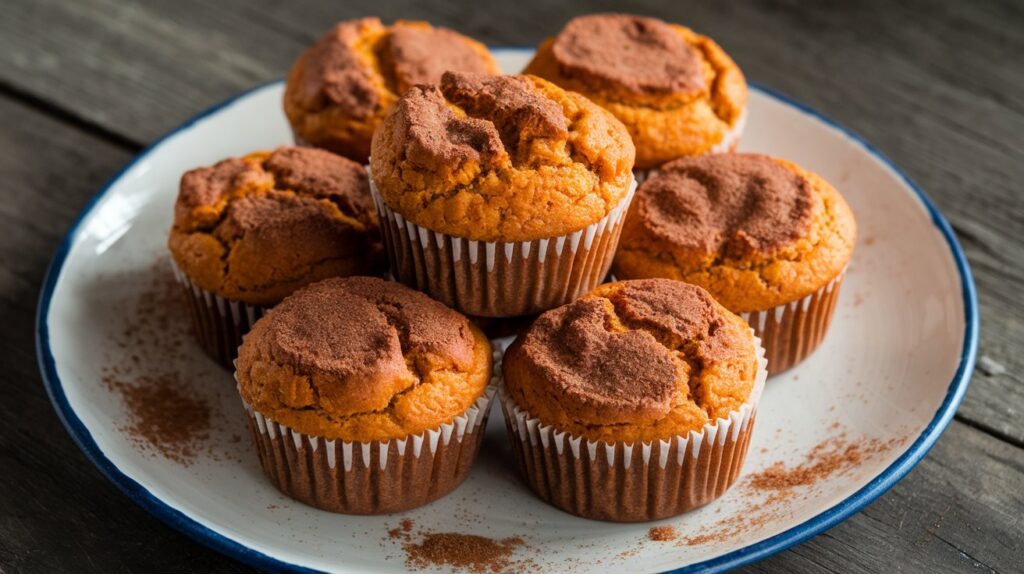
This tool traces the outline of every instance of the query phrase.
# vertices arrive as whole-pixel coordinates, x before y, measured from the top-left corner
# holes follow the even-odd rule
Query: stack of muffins
[[[340,23],[301,56],[289,74],[283,102],[297,144],[192,170],[182,177],[169,245],[202,348],[235,375],[264,470],[281,492],[320,509],[358,514],[395,512],[423,505],[450,492],[466,477],[477,454],[493,397],[499,397],[516,461],[527,485],[542,499],[578,516],[615,521],[646,521],[676,515],[719,498],[740,474],[766,378],[800,363],[819,345],[829,324],[855,237],[854,218],[840,194],[823,179],[782,159],[734,152],[746,119],[746,85],[741,71],[715,42],[681,26],[639,16],[606,14],[578,17],[541,45],[522,75],[502,75],[484,45],[450,30],[403,20],[387,27],[374,17]],[[479,326],[524,325],[504,356]]]

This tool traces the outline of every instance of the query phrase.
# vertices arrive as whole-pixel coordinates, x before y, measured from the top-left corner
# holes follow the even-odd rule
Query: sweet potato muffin
[[[733,149],[738,141],[745,118],[747,88],[744,76],[736,65],[714,41],[685,27],[653,18],[622,14],[596,14],[573,18],[557,36],[542,43],[524,72],[545,78],[569,90],[579,92],[610,111],[625,124],[636,146],[636,168],[647,171],[675,158]]]
[[[192,308],[199,336],[208,352],[229,366],[242,335],[263,307],[270,307],[300,287],[328,277],[376,273],[384,267],[377,215],[369,193],[367,174],[362,166],[326,151],[309,148],[285,147],[224,160],[212,166],[192,170],[183,175],[168,244],[174,261],[193,301]]]
[[[413,85],[437,83],[442,73],[448,70],[488,74],[500,73],[498,66],[484,45],[446,28],[434,27],[425,22],[400,20],[389,26],[384,26],[379,19],[373,17],[340,22],[299,58],[289,73],[284,99],[284,108],[298,142],[328,149],[364,164],[369,156],[372,135],[388,110]]]
[[[563,235],[599,221],[624,199],[630,186],[634,147],[621,123],[583,97],[531,76],[487,76],[445,73],[440,86],[418,86],[405,95],[384,122],[373,143],[372,176],[384,202],[408,221],[435,231],[481,241],[525,241]]]
[[[852,254],[856,232],[854,216],[838,191],[820,177],[783,160],[755,154],[722,154],[677,160],[664,166],[639,188],[623,230],[622,241],[614,263],[614,272],[619,279],[662,277],[685,281],[705,288],[727,308],[746,317],[764,341],[771,371],[777,373],[795,364],[813,350],[823,337],[837,297],[839,280]]]
[[[627,442],[662,440],[695,431],[741,407],[751,396],[757,371],[756,348],[751,330],[744,321],[714,301],[704,289],[676,281],[653,279],[604,284],[580,300],[544,313],[508,350],[503,363],[504,381],[509,397],[543,423],[592,441]]]
[[[519,466],[531,487],[544,499],[565,510],[587,517],[619,521],[649,520],[677,514],[705,503],[722,494],[738,475],[752,427],[753,414],[766,374],[759,345],[746,323],[717,303],[705,290],[693,285],[662,278],[605,284],[579,300],[545,313],[508,349],[503,361],[503,404]],[[699,441],[699,451],[686,448]]]
[[[394,275],[469,314],[484,316],[512,316],[538,312],[568,301],[594,287],[604,274],[618,236],[620,222],[634,189],[632,174],[634,148],[624,127],[612,115],[579,95],[532,76],[491,76],[445,73],[439,86],[416,86],[402,97],[374,136],[371,172],[373,189],[385,226]]]
[[[394,282],[368,277],[330,278],[305,288],[288,297],[256,323],[240,349],[236,374],[239,391],[252,417],[253,427],[265,472],[284,492],[314,506],[344,512],[387,512],[422,504],[450,491],[465,477],[479,444],[479,426],[486,415],[492,371],[491,343],[467,318],[422,294]],[[285,460],[304,459],[312,448],[332,451],[311,468],[299,468]]]

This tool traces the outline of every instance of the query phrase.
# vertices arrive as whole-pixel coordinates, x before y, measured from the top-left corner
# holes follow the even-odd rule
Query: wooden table
[[[376,13],[385,19],[414,18],[450,26],[493,45],[532,45],[556,31],[573,14],[609,9],[609,3],[586,1],[572,8],[543,0],[427,6],[411,1],[280,2],[235,0],[122,3],[111,0],[7,0],[0,15],[0,161],[2,241],[0,245],[0,366],[0,572],[249,571],[169,528],[122,496],[78,451],[56,417],[40,382],[32,338],[37,293],[50,255],[84,203],[142,147],[192,115],[248,87],[283,76],[294,58],[337,19]],[[783,92],[854,129],[886,153],[931,195],[952,223],[968,255],[978,285],[982,317],[981,364],[955,419],[928,457],[890,492],[844,523],[799,546],[748,568],[752,571],[849,572],[1023,571],[1024,563],[1024,273],[1024,6],[1009,0],[980,3],[864,2],[826,8],[779,0],[753,3],[641,2],[617,8],[686,23],[718,40],[736,59],[750,80]]]

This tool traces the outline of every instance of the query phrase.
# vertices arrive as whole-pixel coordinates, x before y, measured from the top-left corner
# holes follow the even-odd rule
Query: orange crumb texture
[[[465,143],[467,136],[443,132],[420,135],[420,120],[411,117],[414,91],[409,92],[392,110],[375,136],[371,161],[373,179],[388,206],[417,225],[454,236],[483,241],[528,241],[566,235],[599,221],[623,200],[631,184],[635,150],[624,125],[585,97],[533,76],[504,76],[496,100],[489,87],[463,89],[444,78],[439,94],[425,93],[424,98],[437,98],[438,113],[453,115],[447,125],[463,123],[482,138],[494,133],[494,145],[485,149],[475,140]],[[503,96],[514,91],[522,105],[518,106]],[[430,145],[441,140],[444,146]]]
[[[289,72],[284,98],[284,110],[296,135],[304,141],[364,163],[369,157],[372,136],[387,112],[404,92],[417,83],[437,83],[431,71],[460,70],[499,74],[500,69],[486,46],[464,35],[420,21],[397,20],[393,25],[384,25],[376,16],[359,19],[340,22],[301,55]],[[393,40],[396,35],[427,45],[443,43],[447,50],[433,53],[409,50]]]
[[[806,179],[810,184],[812,205],[809,230],[800,237],[777,249],[766,252],[752,251],[741,258],[727,257],[715,252],[700,252],[676,247],[650,234],[644,223],[647,197],[639,190],[624,224],[619,247],[613,265],[613,271],[620,280],[653,277],[675,279],[703,287],[728,309],[736,313],[766,310],[798,300],[824,287],[844,270],[851,258],[856,237],[856,223],[851,209],[837,190],[823,178],[784,160],[776,159],[781,165]]]
[[[538,48],[535,56],[523,72],[546,78],[566,89],[579,92],[609,111],[625,125],[636,147],[636,167],[642,169],[654,168],[675,158],[706,153],[736,127],[746,108],[747,98],[747,84],[739,68],[720,46],[711,39],[680,25],[669,24],[698,55],[705,79],[705,88],[697,92],[686,91],[652,94],[639,94],[627,90],[607,89],[597,90],[589,88],[585,83],[563,73],[552,53],[553,38],[544,41]]]
[[[402,439],[449,422],[472,406],[488,386],[492,373],[491,343],[482,332],[462,316],[435,301],[399,284],[365,276],[325,280],[298,292],[268,312],[254,327],[240,347],[236,376],[242,398],[259,413],[302,434],[334,440],[367,442]],[[374,289],[385,294],[374,299]]]
[[[630,282],[607,283],[585,297],[582,301],[599,301],[605,334],[582,336],[605,339],[604,349],[627,345],[627,355],[599,361],[593,367],[602,373],[615,368],[606,361],[630,360],[645,363],[666,363],[667,371],[656,374],[666,378],[657,384],[656,397],[651,390],[639,391],[645,395],[633,397],[634,391],[623,391],[621,398],[614,389],[598,403],[586,391],[578,392],[554,383],[552,378],[574,371],[568,376],[592,379],[599,375],[570,363],[556,373],[541,366],[548,359],[536,358],[535,341],[528,329],[507,352],[503,364],[506,388],[517,404],[539,420],[571,435],[609,442],[666,440],[700,430],[706,425],[738,409],[749,400],[757,374],[756,347],[749,326],[740,318],[708,298],[715,325],[715,349],[711,349],[706,335],[683,341],[666,326],[671,320],[645,321],[623,311],[629,304],[629,295],[624,292]],[[569,328],[556,335],[571,340],[581,338]],[[666,282],[690,289],[696,288],[676,282]],[[560,355],[554,360],[567,361],[573,360]],[[638,386],[650,380],[645,375],[644,382],[630,381]],[[621,399],[605,402],[604,398]],[[629,343],[617,343],[617,338]]]
[[[328,277],[377,273],[383,262],[376,210],[372,204],[365,170],[360,165],[323,150],[284,147],[271,151],[261,151],[192,170],[183,175],[168,244],[175,263],[197,286],[223,298],[264,306],[273,305],[300,287]]]

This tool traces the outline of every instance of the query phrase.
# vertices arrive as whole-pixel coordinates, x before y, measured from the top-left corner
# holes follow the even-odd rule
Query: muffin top
[[[415,86],[400,99],[374,137],[371,163],[373,180],[387,205],[415,224],[443,233],[483,241],[526,241],[568,234],[600,220],[625,197],[631,184],[634,148],[624,127],[610,114],[583,97],[531,76],[488,76],[446,72],[439,86]]]
[[[637,168],[650,168],[677,157],[705,153],[724,140],[727,133],[739,124],[746,105],[746,84],[741,71],[716,43],[686,28],[653,18],[623,14],[593,14],[572,19],[557,36],[542,43],[525,71],[547,79],[567,89],[579,92],[609,110],[626,125],[637,147]]]
[[[332,278],[301,289],[265,314],[245,338],[239,352],[236,376],[243,399],[258,412],[301,433],[333,439],[364,442],[399,439],[448,423],[469,408],[483,393],[492,376],[491,342],[462,315],[417,291],[396,283],[368,277]]]
[[[373,17],[340,22],[299,58],[289,74],[284,101],[285,110],[298,136],[310,143],[336,151],[363,163],[367,160],[373,130],[400,95],[416,84],[438,82],[443,72],[450,70],[487,74],[499,73],[498,66],[484,45],[446,28],[436,28],[425,22],[399,20],[393,26],[383,26],[379,19]]]
[[[715,302],[707,292],[696,286],[666,279],[649,279],[605,284],[581,299],[545,313],[509,348],[503,363],[506,390],[519,406],[542,422],[570,434],[607,442],[664,440],[696,430],[740,408],[751,397],[757,373],[757,351],[752,332],[744,321]]]
[[[797,300],[823,287],[844,269],[852,253],[856,229],[852,213],[840,194],[823,179],[782,160],[755,154],[721,154],[676,160],[667,164],[641,185],[628,212],[613,270],[619,278],[666,277],[700,285],[734,313],[762,310]]]
[[[225,298],[258,305],[272,305],[303,285],[328,277],[374,272],[382,263],[377,216],[369,191],[367,174],[361,165],[326,151],[308,148],[283,147],[273,151],[259,152],[189,171],[181,179],[169,244],[175,263],[199,287]]]

